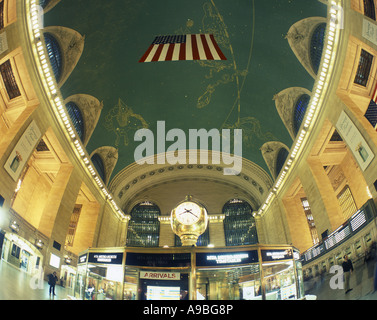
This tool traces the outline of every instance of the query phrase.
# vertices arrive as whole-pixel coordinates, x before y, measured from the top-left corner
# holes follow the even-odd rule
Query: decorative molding
[[[109,189],[122,209],[127,209],[132,201],[137,202],[138,197],[148,188],[152,188],[157,185],[182,181],[209,181],[215,183],[220,183],[241,190],[250,196],[245,201],[250,201],[254,209],[258,208],[272,186],[272,179],[264,170],[254,163],[248,160],[243,159],[242,173],[234,176],[224,175],[224,170],[227,166],[223,164],[183,164],[171,165],[167,164],[163,165],[147,165],[139,165],[135,163],[121,170],[112,180],[109,185]],[[148,199],[158,205],[158,199]],[[229,197],[233,196],[231,191]]]

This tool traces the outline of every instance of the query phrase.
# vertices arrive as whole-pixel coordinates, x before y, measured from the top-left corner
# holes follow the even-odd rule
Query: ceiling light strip
[[[45,91],[49,98],[50,105],[55,112],[55,114],[64,132],[68,135],[70,143],[73,147],[75,153],[82,164],[88,171],[98,187],[104,196],[109,202],[115,213],[122,219],[126,219],[127,217],[119,208],[110,193],[105,186],[92,165],[88,155],[86,154],[86,150],[81,141],[77,136],[72,123],[62,99],[54,76],[52,70],[43,38],[41,35],[40,15],[42,11],[38,0],[25,0],[25,6],[27,14],[27,25],[32,47],[32,51],[36,62],[39,67],[39,75],[44,85]]]
[[[337,1],[332,1],[329,4],[329,10],[325,44],[323,51],[321,63],[308,108],[305,116],[300,134],[296,137],[294,145],[292,146],[290,154],[281,173],[279,175],[272,189],[257,214],[261,216],[268,208],[281,189],[289,174],[291,173],[293,165],[296,163],[298,156],[302,151],[309,133],[313,127],[316,119],[322,107],[324,95],[329,84],[330,79],[333,67],[334,67],[336,54],[336,44],[339,39],[340,27],[342,27],[338,24],[343,22],[343,18],[342,0]]]

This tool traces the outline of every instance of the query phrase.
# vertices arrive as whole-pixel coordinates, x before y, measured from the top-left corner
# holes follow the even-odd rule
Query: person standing
[[[348,255],[344,255],[344,260],[342,264],[343,271],[345,284],[345,293],[351,292],[352,288],[350,288],[350,277],[353,271],[353,266],[352,262],[348,257]]]
[[[54,297],[55,295],[55,287],[57,280],[58,282],[58,276],[57,278],[56,272],[54,272],[48,276],[48,283],[50,287],[49,288],[49,292],[50,296],[52,293]]]

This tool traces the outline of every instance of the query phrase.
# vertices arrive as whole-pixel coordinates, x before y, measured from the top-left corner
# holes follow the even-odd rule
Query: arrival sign
[[[140,271],[140,278],[143,279],[163,280],[180,280],[180,273],[172,272],[158,272],[144,271]]]

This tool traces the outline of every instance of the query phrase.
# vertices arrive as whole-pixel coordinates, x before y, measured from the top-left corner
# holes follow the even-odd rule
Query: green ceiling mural
[[[133,138],[138,128],[148,128],[155,132],[157,121],[165,121],[166,131],[177,127],[188,133],[188,129],[243,129],[243,155],[269,172],[259,150],[266,141],[277,140],[290,146],[292,141],[275,108],[273,96],[288,87],[299,86],[311,90],[314,81],[296,59],[285,38],[288,29],[297,21],[312,16],[326,16],[326,6],[316,0],[113,0],[62,0],[55,8],[46,14],[45,24],[67,26],[86,36],[84,52],[77,66],[61,90],[64,98],[77,93],[89,94],[104,102],[104,107],[99,122],[87,147],[89,153],[101,146],[108,145],[116,147],[119,152],[119,159],[113,175],[134,161],[134,151],[138,144]],[[160,35],[197,34],[212,33],[227,61],[172,61],[137,63],[154,38]]]

